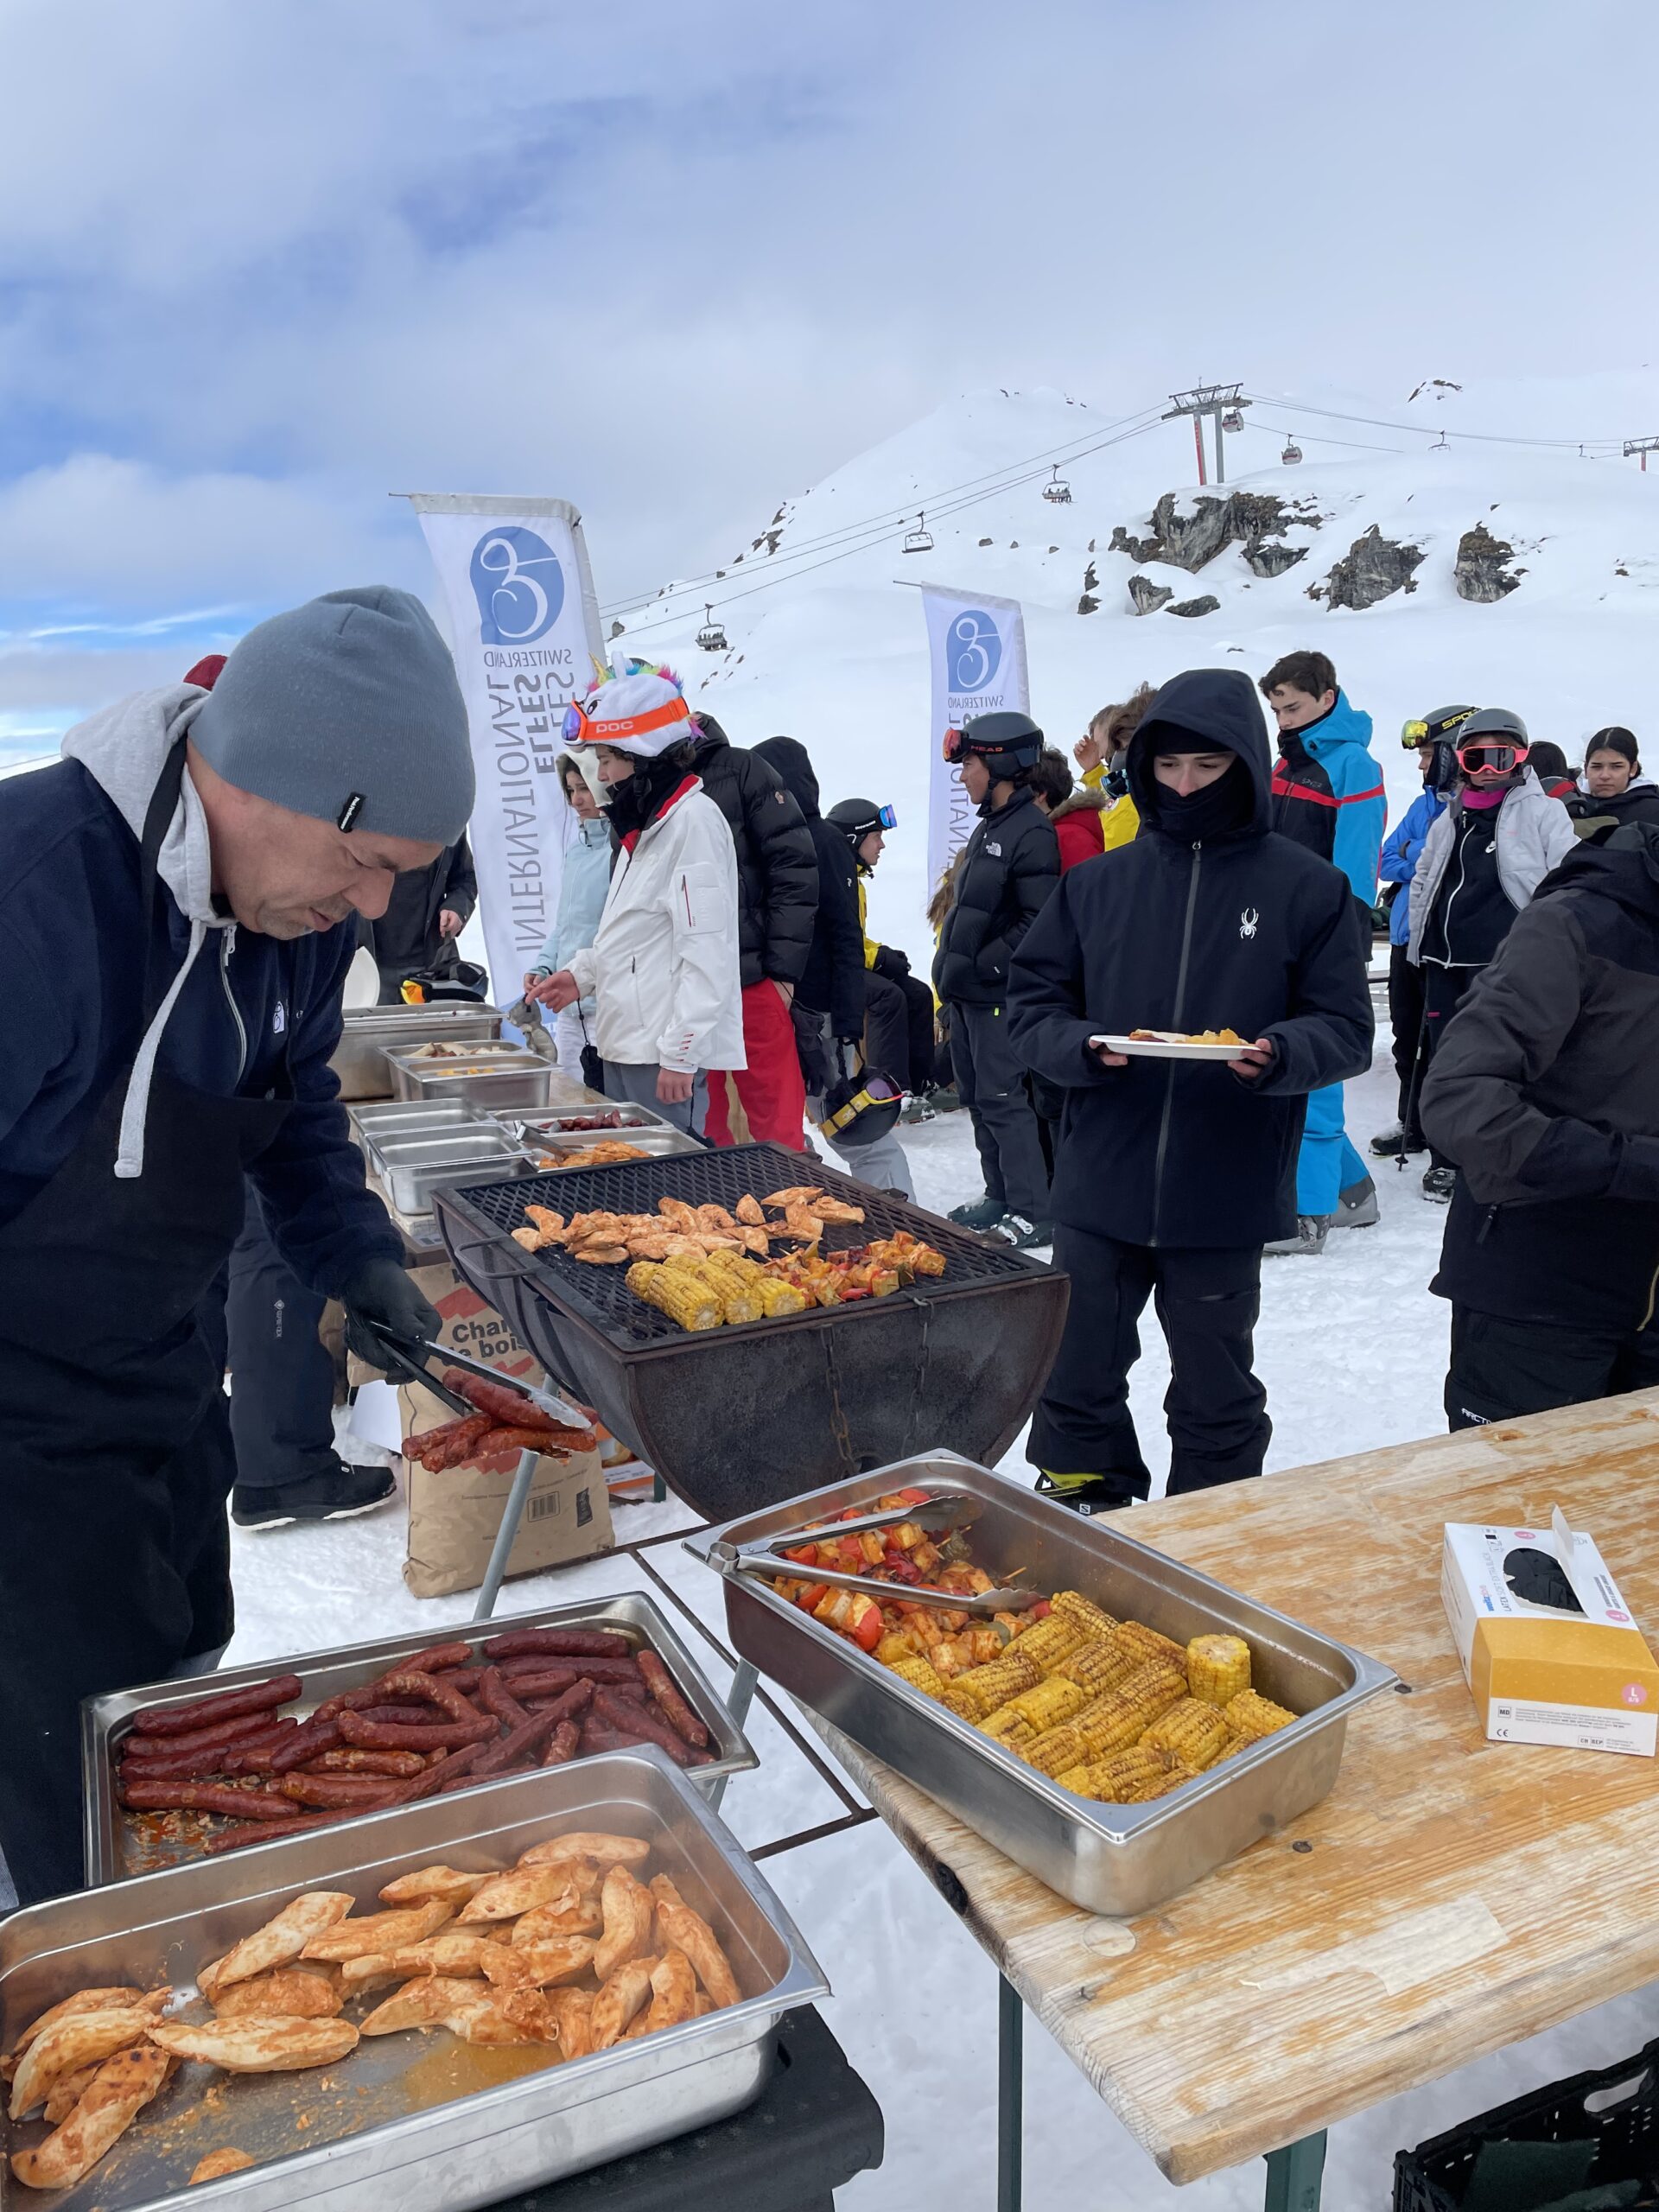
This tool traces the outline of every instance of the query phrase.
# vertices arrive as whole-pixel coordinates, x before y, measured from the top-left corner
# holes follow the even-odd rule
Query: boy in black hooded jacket
[[[1009,996],[1011,1043],[1026,1065],[1066,1094],[1052,1192],[1056,1262],[1073,1278],[1065,1338],[1032,1427],[1027,1455],[1060,1500],[1092,1512],[1147,1497],[1150,1484],[1128,1407],[1128,1373],[1140,1350],[1135,1325],[1151,1294],[1170,1347],[1171,1494],[1259,1474],[1272,1428],[1252,1366],[1262,1247],[1294,1226],[1296,1166],[1306,1094],[1360,1073],[1369,1062],[1373,1027],[1363,946],[1347,879],[1328,862],[1271,830],[1268,732],[1253,687],[1241,671],[1193,670],[1165,684],[1130,741],[1127,776],[1142,825],[1134,843],[1065,876],[1014,957]],[[1230,1027],[1247,1041],[1226,1065],[1128,1057],[1091,1046],[1090,1037],[1148,1027],[1187,1033]]]

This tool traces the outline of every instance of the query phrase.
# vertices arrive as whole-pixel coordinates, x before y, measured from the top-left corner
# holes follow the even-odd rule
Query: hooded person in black
[[[1636,822],[1571,852],[1542,883],[1465,997],[1424,1081],[1421,1104],[1425,1129],[1459,1170],[1433,1290],[1452,1302],[1452,1351],[1445,1406],[1453,1430],[1659,1384],[1659,1332],[1653,1324],[1659,1271],[1659,825]]]
[[[1270,1433],[1262,1388],[1251,1372],[1262,1246],[1294,1227],[1296,1165],[1306,1095],[1367,1066],[1373,1028],[1364,956],[1345,875],[1271,829],[1267,727],[1252,685],[1241,671],[1197,670],[1164,685],[1131,740],[1126,771],[1142,825],[1133,844],[1066,874],[1014,956],[1009,995],[1010,1038],[1021,1060],[1066,1095],[1052,1190],[1056,1260],[1073,1278],[1065,1335],[1032,1429],[1027,1455],[1062,1500],[1095,1510],[1147,1496],[1150,1483],[1128,1408],[1128,1371],[1140,1351],[1135,1324],[1151,1294],[1171,1349],[1172,1494],[1259,1474]],[[1247,1041],[1231,1063],[1185,1063],[1109,1053],[1089,1040],[1140,1027],[1187,1033],[1230,1027]]]

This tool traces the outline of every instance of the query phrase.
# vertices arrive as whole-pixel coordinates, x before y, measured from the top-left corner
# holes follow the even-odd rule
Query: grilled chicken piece
[[[11,2167],[20,2183],[36,2189],[64,2189],[80,2180],[109,2150],[165,2081],[170,2063],[166,2051],[148,2044],[119,2051],[105,2059],[72,2112],[54,2133],[34,2148],[13,2154]]]
[[[343,2019],[267,2018],[235,2021],[202,2027],[178,2022],[160,2022],[151,2028],[151,2041],[173,2056],[202,2061],[228,2072],[253,2074],[300,2069],[334,2063],[344,2057],[358,2044],[359,2029]]]
[[[238,1942],[220,1960],[199,1971],[197,1980],[202,1995],[210,1999],[232,1983],[291,1962],[302,1955],[307,1943],[334,1927],[353,1910],[355,1901],[350,1894],[322,1891],[302,1894],[256,1932]]]

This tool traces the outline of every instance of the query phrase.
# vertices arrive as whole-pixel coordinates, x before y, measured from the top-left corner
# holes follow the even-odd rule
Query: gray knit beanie
[[[449,652],[421,601],[397,588],[375,585],[328,593],[257,625],[238,643],[190,726],[189,737],[211,766],[230,784],[290,810],[353,829],[448,845],[459,839],[473,810],[474,783],[466,709]]]

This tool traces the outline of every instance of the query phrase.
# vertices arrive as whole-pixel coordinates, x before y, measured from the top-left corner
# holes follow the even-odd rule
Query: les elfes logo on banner
[[[488,531],[475,545],[470,560],[470,578],[480,618],[480,641],[486,645],[518,645],[538,640],[556,623],[564,605],[565,589],[563,567],[556,554],[540,535],[520,525],[504,525]]]

